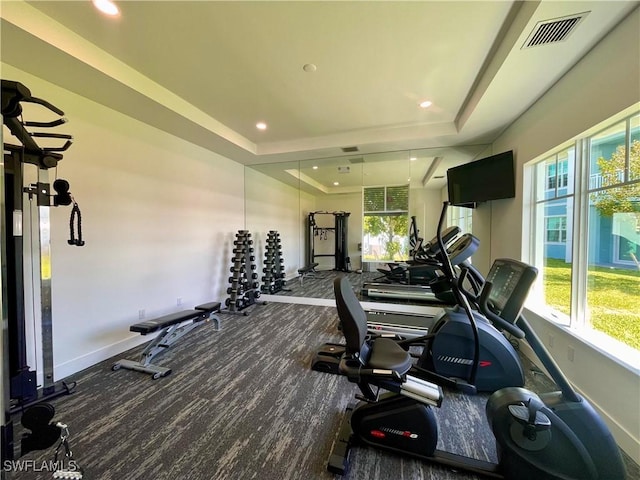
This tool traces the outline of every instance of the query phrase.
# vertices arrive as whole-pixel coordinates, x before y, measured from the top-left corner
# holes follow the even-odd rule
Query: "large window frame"
[[[531,180],[530,203],[530,223],[535,241],[530,244],[529,261],[542,270],[545,266],[545,244],[550,243],[548,233],[549,219],[561,215],[549,213],[549,207],[554,201],[567,199],[571,204],[566,213],[566,229],[571,233],[566,237],[567,257],[571,270],[571,287],[569,313],[547,306],[542,294],[543,278],[539,278],[537,303],[544,302],[550,314],[545,316],[550,320],[586,334],[607,335],[592,326],[588,297],[591,264],[589,250],[589,238],[596,224],[591,225],[594,207],[594,195],[618,188],[627,188],[631,191],[637,191],[640,179],[630,166],[630,153],[633,141],[639,141],[640,117],[637,111],[620,119],[614,119],[564,144],[528,163],[525,172]],[[624,132],[624,170],[608,173],[609,178],[604,180],[595,172],[596,158],[592,158],[592,140],[600,141],[609,131]],[[619,256],[616,249],[617,237],[612,233],[613,250],[612,263],[629,266],[629,262],[615,261]],[[560,161],[560,156],[572,149],[573,155],[564,169]]]

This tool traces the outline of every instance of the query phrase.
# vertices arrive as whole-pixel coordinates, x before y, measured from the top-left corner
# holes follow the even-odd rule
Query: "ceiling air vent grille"
[[[357,146],[350,146],[348,147],[341,147],[342,151],[345,153],[358,152],[359,150]]]
[[[547,44],[560,42],[564,40],[574,31],[577,26],[586,16],[589,12],[582,13],[565,17],[539,22],[530,34],[522,48],[524,49]]]

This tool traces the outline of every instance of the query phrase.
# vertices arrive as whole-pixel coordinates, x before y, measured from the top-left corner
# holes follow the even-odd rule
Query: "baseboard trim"
[[[124,352],[151,340],[151,338],[141,335],[135,335],[86,354],[65,362],[58,364],[54,366],[54,375],[56,379],[64,379],[78,373],[83,370]]]

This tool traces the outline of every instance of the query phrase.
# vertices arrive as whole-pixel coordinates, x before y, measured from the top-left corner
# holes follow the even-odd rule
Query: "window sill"
[[[584,329],[580,330],[571,328],[567,325],[560,323],[561,319],[553,315],[547,310],[539,308],[535,308],[525,307],[525,319],[530,313],[542,319],[552,326],[591,348],[640,377],[640,351],[633,348],[601,332],[591,329]]]

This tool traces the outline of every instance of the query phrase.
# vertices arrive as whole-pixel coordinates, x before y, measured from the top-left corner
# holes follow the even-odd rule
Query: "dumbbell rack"
[[[229,277],[230,287],[226,288],[229,296],[225,301],[225,305],[228,312],[235,313],[240,312],[250,306],[255,304],[260,295],[259,284],[257,280],[258,275],[255,271],[256,267],[253,244],[250,233],[246,230],[238,230],[234,243],[232,262],[232,266],[230,270],[233,276]],[[243,312],[244,316],[249,313]]]
[[[284,271],[285,269],[280,237],[278,232],[271,230],[267,236],[265,251],[265,258],[263,271],[261,291],[264,293],[268,293],[272,294],[282,290],[286,284]]]

